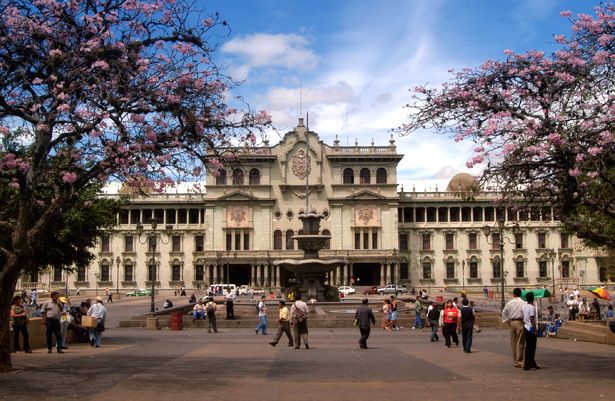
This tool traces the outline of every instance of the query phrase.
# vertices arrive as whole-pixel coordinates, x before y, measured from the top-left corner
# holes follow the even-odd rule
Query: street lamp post
[[[462,260],[462,290],[465,291],[465,264],[466,264],[465,260]]]
[[[504,250],[505,240],[509,241],[512,245],[514,242],[508,238],[504,237],[505,222],[504,211],[498,218],[497,221],[497,227],[492,227],[486,224],[483,229],[488,243],[493,244],[493,242],[489,242],[489,238],[492,232],[499,232],[499,237],[500,265],[501,293],[501,309],[503,310],[505,306],[505,283],[506,275],[504,267]],[[512,228],[514,233],[517,233],[519,229],[518,223],[515,223]]]
[[[552,249],[550,249],[547,253],[547,255],[551,262],[552,268],[552,296],[554,296],[555,292],[555,260],[556,252]]]
[[[95,286],[96,290],[95,291],[96,295],[98,295],[98,287],[99,273],[95,273],[94,276],[95,274],[96,283],[95,281]]]
[[[157,269],[156,262],[156,257],[158,237],[157,231],[157,221],[153,219],[150,222],[151,228],[151,232],[146,234],[146,240],[142,243],[140,238],[144,232],[144,226],[140,223],[137,224],[136,229],[140,244],[148,244],[149,250],[152,254],[152,258],[154,269],[153,273],[148,264],[148,275],[151,282],[151,292],[150,315],[155,315],[155,292],[156,270]],[[173,228],[172,225],[165,225],[165,233],[167,236],[167,242],[160,240],[164,245],[169,243]]]
[[[117,269],[116,274],[116,297],[119,297],[119,274],[121,262],[121,259],[118,255],[116,258],[116,265]]]

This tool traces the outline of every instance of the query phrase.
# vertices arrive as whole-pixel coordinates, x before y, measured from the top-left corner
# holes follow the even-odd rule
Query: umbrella
[[[526,294],[530,293],[530,292],[534,294],[535,299],[548,297],[552,296],[549,290],[544,288],[543,288],[538,289],[524,290],[523,289],[521,297],[525,300],[526,296]]]
[[[599,287],[592,287],[587,289],[589,290],[588,291],[598,296],[599,298],[607,300],[611,300],[610,294],[608,292],[605,288]]]

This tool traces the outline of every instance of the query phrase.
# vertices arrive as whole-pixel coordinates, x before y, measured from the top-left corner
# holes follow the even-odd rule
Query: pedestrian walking
[[[30,293],[31,303],[29,304],[35,308],[33,309],[38,309],[37,300],[37,292],[36,288],[33,288]]]
[[[391,304],[389,299],[385,298],[383,302],[382,311],[382,313],[381,328],[386,331],[390,331],[391,311]]]
[[[235,294],[231,290],[229,286],[227,289],[227,294],[225,298],[226,302],[226,320],[234,320],[234,302]]]
[[[279,300],[279,311],[278,326],[278,330],[275,337],[273,341],[268,343],[272,346],[275,347],[279,341],[283,333],[285,333],[288,339],[288,346],[291,347],[293,346],[293,338],[291,334],[290,325],[290,313],[288,308],[284,300]]]
[[[266,335],[267,329],[266,301],[266,296],[262,294],[261,299],[257,305],[258,316],[259,318],[259,323],[255,329],[257,336],[261,330],[262,335]]]
[[[372,310],[368,306],[368,298],[362,299],[362,304],[357,310],[355,314],[355,319],[356,325],[358,325],[361,336],[359,341],[359,345],[361,349],[368,349],[367,340],[369,337],[371,329],[371,324],[376,324],[375,317]]]
[[[216,315],[217,305],[214,301],[214,297],[209,297],[206,306],[205,304],[205,309],[208,321],[208,333],[212,333],[212,329],[216,333],[218,332],[217,327],[217,319]]]
[[[428,311],[426,317],[431,329],[431,333],[430,342],[438,342],[439,340],[438,333],[437,335],[439,325],[440,311],[437,305],[430,301],[430,306],[428,307]]]
[[[45,301],[41,306],[41,315],[46,328],[46,336],[48,353],[52,353],[53,345],[52,339],[53,339],[54,334],[56,339],[56,348],[58,353],[63,353],[62,348],[62,341],[60,319],[60,315],[63,309],[59,299],[57,291],[52,291],[50,295],[50,300]]]
[[[297,293],[295,297],[295,301],[291,309],[291,324],[293,328],[293,335],[295,343],[295,349],[299,349],[301,345],[301,340],[305,344],[305,348],[309,350],[308,335],[308,329],[307,322],[309,314],[309,309],[306,303],[301,300],[301,294]]]
[[[398,331],[399,329],[397,325],[398,311],[398,303],[395,297],[396,296],[390,296],[391,310],[390,326],[392,330],[394,330]]]
[[[523,308],[525,303],[521,298],[521,288],[514,288],[513,293],[513,298],[506,305],[502,311],[502,316],[503,322],[508,324],[510,328],[510,340],[513,359],[516,367],[519,368],[523,367],[524,349],[525,344]]]
[[[418,329],[423,327],[423,321],[422,323],[421,313],[423,309],[423,307],[422,302],[421,302],[419,297],[416,297],[414,305],[415,309],[415,320],[414,324],[413,329]]]
[[[23,340],[23,348],[25,353],[32,353],[29,342],[28,321],[29,321],[26,310],[23,305],[23,298],[18,295],[13,297],[11,304],[10,315],[12,321],[14,345],[15,352],[20,352],[20,342],[19,338],[21,333]]]
[[[113,293],[110,289],[108,292],[107,302],[110,303],[114,302],[113,301]]]
[[[472,344],[475,319],[475,313],[474,309],[467,298],[462,298],[462,306],[460,310],[461,320],[462,341],[464,352],[471,353]]]
[[[459,344],[459,340],[456,332],[460,330],[460,323],[461,323],[459,311],[453,304],[453,300],[448,300],[441,314],[442,316],[442,325],[443,327],[442,332],[445,339],[445,346],[450,349],[451,343],[451,337],[453,342],[458,346]]]
[[[537,343],[536,307],[533,303],[534,299],[534,295],[531,291],[526,294],[526,304],[522,307],[525,338],[525,344],[524,363],[523,370],[540,369],[535,360],[535,355]]]
[[[98,296],[95,303],[87,310],[87,315],[97,319],[97,324],[95,328],[89,328],[88,330],[90,342],[90,345],[99,348],[102,342],[102,334],[105,330],[105,323],[107,310],[103,304],[103,297]]]

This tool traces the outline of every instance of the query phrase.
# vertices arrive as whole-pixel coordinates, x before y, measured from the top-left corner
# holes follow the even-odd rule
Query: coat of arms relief
[[[305,179],[305,177],[309,175],[311,171],[311,158],[304,149],[299,149],[292,158],[292,162],[291,166],[293,174],[300,179]]]

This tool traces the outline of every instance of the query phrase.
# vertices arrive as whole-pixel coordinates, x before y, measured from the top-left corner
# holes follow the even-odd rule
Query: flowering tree
[[[482,179],[484,185],[492,185],[501,190],[505,197],[525,199],[529,202],[544,202],[553,205],[565,227],[591,244],[615,249],[615,4],[597,6],[595,16],[579,15],[574,19],[568,11],[560,13],[572,23],[572,34],[568,37],[558,35],[554,37],[559,49],[549,56],[538,50],[516,55],[510,50],[503,51],[507,58],[502,61],[487,61],[481,67],[457,72],[452,80],[439,89],[415,87],[414,103],[407,105],[411,111],[408,122],[398,129],[403,135],[424,127],[452,135],[458,140],[473,140],[476,144],[474,157],[466,163],[470,167],[479,166],[483,168]]]
[[[200,177],[205,167],[217,168],[216,149],[253,144],[255,132],[269,122],[266,113],[235,110],[226,103],[227,94],[233,83],[218,70],[211,60],[216,34],[227,34],[228,26],[216,15],[204,17],[191,7],[192,2],[180,0],[0,0],[0,135],[7,139],[0,146],[0,181],[12,199],[12,212],[3,215],[0,226],[3,233],[0,248],[0,370],[10,369],[8,310],[19,274],[25,266],[31,266],[36,244],[42,244],[57,228],[57,223],[75,201],[83,188],[117,178],[135,186],[151,181],[168,185],[176,179],[188,180]]]

